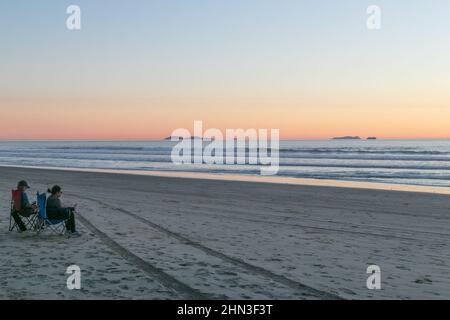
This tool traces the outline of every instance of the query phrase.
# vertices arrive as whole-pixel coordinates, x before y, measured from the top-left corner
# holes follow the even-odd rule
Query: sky
[[[0,0],[0,139],[158,139],[166,137],[177,128],[192,129],[194,120],[203,120],[205,128],[280,129],[281,139],[322,139],[343,135],[376,136],[382,138],[450,138],[450,1],[446,0],[206,0],[86,0],[58,1]],[[66,28],[67,8],[71,3],[81,7],[81,30],[71,31]],[[381,10],[381,30],[367,30],[368,5],[378,5]]]

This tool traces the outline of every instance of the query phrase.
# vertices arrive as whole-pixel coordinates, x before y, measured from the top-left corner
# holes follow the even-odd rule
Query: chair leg
[[[37,220],[37,232],[39,235],[42,231],[44,227],[44,223],[45,223],[42,219],[38,217]]]
[[[56,225],[50,225],[50,228],[55,234],[60,235],[64,235],[65,228],[65,224],[63,222],[62,224]]]
[[[17,225],[15,221],[12,216],[12,214],[10,214],[9,230],[9,232],[12,232],[15,227],[17,227]]]
[[[35,215],[33,215],[28,218],[26,218],[27,222],[27,228],[29,228],[31,230],[36,231],[37,228],[36,225],[37,216]]]
[[[36,231],[38,235],[40,234],[42,230],[41,224],[40,220],[38,223],[39,223],[37,230],[38,231]]]
[[[37,214],[35,217],[34,215],[33,222],[33,230],[36,231],[37,231],[38,227],[38,219]]]

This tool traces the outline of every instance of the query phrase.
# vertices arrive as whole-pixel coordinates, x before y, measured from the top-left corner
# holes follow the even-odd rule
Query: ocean
[[[290,177],[389,183],[400,184],[450,187],[450,140],[310,140],[306,141],[280,141],[280,168],[277,176]],[[260,175],[260,167],[253,165],[216,165],[198,164],[176,165],[171,162],[170,154],[175,143],[170,141],[0,141],[0,165],[63,168],[152,171],[174,171],[231,174]]]

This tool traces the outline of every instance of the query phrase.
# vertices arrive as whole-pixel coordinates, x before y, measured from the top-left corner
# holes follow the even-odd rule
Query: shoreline
[[[429,186],[374,182],[324,179],[301,178],[278,176],[265,176],[237,174],[204,173],[198,172],[174,171],[154,171],[132,170],[110,169],[78,168],[60,167],[0,165],[0,168],[32,169],[68,172],[101,173],[107,174],[162,177],[172,178],[224,181],[247,182],[289,185],[310,186],[358,189],[378,190],[437,194],[446,195],[450,195],[450,187],[445,187]]]

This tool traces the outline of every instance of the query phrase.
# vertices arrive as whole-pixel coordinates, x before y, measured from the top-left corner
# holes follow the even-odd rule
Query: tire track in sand
[[[343,300],[340,296],[317,289],[273,272],[264,268],[250,264],[240,259],[229,256],[192,240],[178,233],[172,231],[164,227],[142,217],[130,211],[110,205],[110,204],[100,200],[84,196],[81,197],[71,194],[70,195],[82,200],[88,200],[102,205],[103,206],[130,216],[148,226],[176,239],[185,244],[191,246],[217,258],[235,265],[241,268],[260,275],[282,284],[295,290],[319,299],[334,300]],[[144,260],[136,256],[118,244],[91,224],[91,226],[115,243],[115,245],[121,248],[145,264],[147,264]],[[164,274],[174,280],[174,278],[164,273]],[[85,218],[83,220],[90,224]]]
[[[98,236],[101,241],[106,244],[109,248],[128,261],[143,271],[148,275],[160,281],[164,286],[184,295],[187,299],[200,300],[209,299],[210,297],[191,287],[173,277],[134,254],[116,242],[102,231],[97,228],[85,218],[81,214],[77,213],[77,219],[88,229],[93,233]]]

